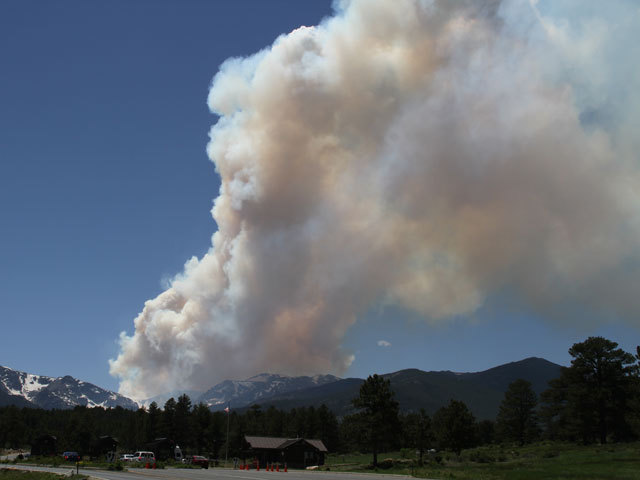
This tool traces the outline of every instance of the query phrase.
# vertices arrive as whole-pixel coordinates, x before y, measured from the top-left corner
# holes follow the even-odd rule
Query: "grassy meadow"
[[[437,452],[424,456],[423,466],[417,466],[417,458],[414,452],[405,450],[398,452],[379,454],[378,459],[380,466],[376,471],[382,473],[412,475],[419,478],[440,479],[483,480],[601,480],[608,479],[623,480],[640,479],[640,443],[582,446],[545,442],[521,447],[515,446],[485,446],[463,451],[459,457],[453,452]],[[328,457],[325,467],[333,471],[372,472],[372,454],[341,455],[333,454]]]
[[[73,475],[70,477],[64,477],[64,476],[52,473],[16,470],[5,468],[0,468],[0,480],[61,480],[62,478],[74,480],[87,480],[87,477],[83,475]]]

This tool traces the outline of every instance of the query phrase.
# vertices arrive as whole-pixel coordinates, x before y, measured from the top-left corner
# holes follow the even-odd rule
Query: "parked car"
[[[63,458],[68,461],[71,461],[76,462],[80,461],[80,456],[78,452],[72,451],[65,451],[63,454]]]
[[[147,462],[151,463],[155,462],[155,455],[153,452],[147,451],[138,451],[133,454],[133,461],[142,462],[147,463]]]
[[[127,462],[134,461],[134,455],[132,454],[122,454],[119,459],[120,461]]]
[[[202,456],[196,455],[186,455],[184,461],[189,464],[202,466],[200,467],[207,469],[209,468],[209,460],[206,458]]]

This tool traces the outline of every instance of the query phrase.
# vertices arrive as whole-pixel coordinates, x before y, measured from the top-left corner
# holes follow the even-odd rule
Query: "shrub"
[[[414,456],[413,454],[413,450],[409,448],[403,448],[400,450],[400,454],[401,458],[406,459]]]
[[[495,462],[495,458],[486,451],[477,450],[470,453],[469,458],[470,461],[478,463],[491,463]]]
[[[123,464],[119,461],[118,460],[115,464],[115,470],[120,471],[124,470],[123,469]]]

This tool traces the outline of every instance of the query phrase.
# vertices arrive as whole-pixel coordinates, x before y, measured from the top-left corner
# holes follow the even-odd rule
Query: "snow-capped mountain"
[[[204,403],[214,410],[222,410],[231,402],[232,409],[251,405],[269,397],[280,394],[327,384],[340,380],[340,378],[330,375],[302,376],[292,377],[275,374],[263,373],[242,381],[226,380],[214,386],[196,399],[196,403]]]
[[[59,377],[55,378],[27,373],[0,366],[0,406],[9,405],[36,407],[47,409],[68,409],[77,406],[95,407],[99,406],[109,408],[119,406],[130,409],[138,409],[137,403],[130,399],[111,391],[105,390],[90,383],[78,380],[70,376]]]

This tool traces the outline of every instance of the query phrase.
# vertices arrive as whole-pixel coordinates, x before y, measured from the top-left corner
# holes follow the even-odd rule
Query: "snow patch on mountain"
[[[244,407],[267,399],[272,396],[338,381],[340,378],[330,375],[301,376],[295,377],[266,373],[261,373],[245,380],[226,380],[216,385],[197,398],[197,403],[203,402],[213,410],[221,410],[230,404],[236,408]]]
[[[132,400],[116,393],[101,388],[87,382],[76,379],[70,376],[58,377],[48,377],[15,370],[4,366],[0,366],[0,405],[14,405],[38,407],[48,409],[67,409],[79,406],[113,408],[118,406],[129,409],[138,409],[138,404]]]

